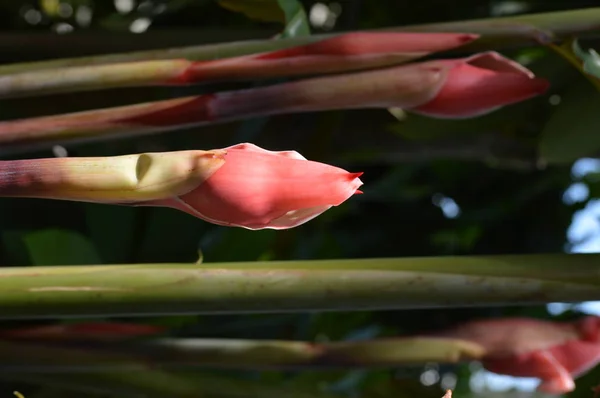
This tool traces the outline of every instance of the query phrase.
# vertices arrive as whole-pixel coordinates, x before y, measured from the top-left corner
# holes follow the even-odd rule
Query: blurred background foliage
[[[25,154],[20,157],[99,156],[154,151],[217,148],[248,141],[272,150],[296,149],[310,159],[333,163],[352,171],[364,171],[364,193],[301,227],[286,231],[251,231],[212,225],[173,210],[21,199],[0,201],[0,257],[3,265],[103,264],[196,261],[200,249],[206,262],[273,260],[558,252],[573,249],[566,235],[575,214],[600,197],[600,182],[597,164],[586,174],[572,172],[573,163],[600,150],[599,130],[598,93],[565,61],[543,48],[509,48],[502,51],[553,82],[547,95],[472,120],[446,121],[378,110],[363,110],[285,115],[178,131],[167,134],[93,144],[61,147]],[[0,5],[0,62],[6,63],[248,39],[376,28],[598,6],[597,0],[516,1],[512,0],[413,1],[383,0],[298,1],[292,0],[104,0],[1,0]],[[521,308],[489,308],[305,314],[177,317],[146,320],[171,326],[178,336],[293,339],[318,341],[368,338],[443,328],[466,319],[507,315],[551,317],[546,306]],[[476,365],[446,367],[430,364],[424,367],[366,372],[236,373],[235,378],[259,381],[261,386],[284,385],[296,392],[305,390],[351,397],[441,397],[441,388],[455,388],[455,397],[496,394],[471,375],[482,374]],[[0,101],[0,117],[4,120],[110,106],[242,86],[238,83],[191,87],[125,89]],[[8,383],[0,395],[18,388],[26,397],[53,396],[57,391],[41,388],[33,377],[22,384]],[[588,397],[600,378],[600,369],[583,378],[573,396]],[[22,325],[26,322],[4,321],[1,326]],[[574,316],[569,310],[560,317]]]

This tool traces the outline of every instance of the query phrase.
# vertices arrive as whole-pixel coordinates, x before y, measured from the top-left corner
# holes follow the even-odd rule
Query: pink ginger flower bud
[[[295,151],[272,152],[254,145],[245,143],[232,146],[224,149],[227,153],[224,165],[205,181],[192,191],[180,196],[152,202],[147,204],[173,207],[215,224],[241,227],[254,230],[261,229],[286,229],[298,226],[318,216],[333,206],[341,204],[354,194],[363,192],[357,190],[363,184],[359,178],[362,173],[351,173],[336,167],[308,160]]]
[[[203,120],[228,120],[254,115],[265,115],[340,109],[369,108],[399,108],[437,118],[468,118],[490,113],[502,107],[534,97],[545,92],[549,86],[548,80],[536,77],[525,67],[495,52],[484,52],[466,58],[425,61],[388,68],[335,76],[325,76],[246,90],[218,93],[210,97],[196,97],[195,102],[180,106],[177,110],[180,114],[195,108]],[[146,116],[135,119],[136,123],[161,123],[157,119]],[[173,115],[173,111],[158,114],[164,120],[166,114]]]
[[[525,100],[545,92],[550,85],[546,80],[538,78],[529,70],[516,62],[506,58],[495,52],[486,52],[462,59],[434,61],[429,65],[443,74],[443,82],[430,100],[413,108],[413,112],[440,118],[462,118],[473,117],[489,113],[504,106]]]
[[[482,362],[485,368],[495,373],[519,377],[535,377],[541,380],[537,391],[553,394],[563,394],[575,390],[574,379],[592,369],[600,360],[600,317],[588,316],[574,322],[567,323],[546,321],[524,318],[511,318],[468,322],[447,332],[433,333],[437,337],[444,337],[461,339],[479,344],[486,350]]]
[[[250,144],[239,144],[221,150],[205,151],[184,151],[95,158],[61,158],[21,160],[0,162],[0,196],[42,198],[137,206],[161,206],[175,208],[215,224],[253,229],[286,229],[298,226],[314,218],[333,206],[337,206],[356,193],[362,184],[359,176],[363,173],[351,173],[333,166],[308,160],[295,151],[272,152]]]

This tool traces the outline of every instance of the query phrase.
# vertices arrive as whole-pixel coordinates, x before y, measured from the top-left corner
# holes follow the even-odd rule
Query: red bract
[[[100,340],[121,339],[148,336],[160,334],[164,332],[165,328],[159,326],[129,323],[101,322],[90,322],[88,323],[51,325],[12,329],[0,331],[0,339],[11,339],[52,340],[91,339]]]
[[[224,165],[209,178],[192,191],[181,196],[140,204],[173,207],[215,224],[241,227],[254,230],[259,229],[286,229],[298,226],[314,218],[333,206],[337,206],[356,193],[361,193],[356,189],[363,184],[358,177],[363,173],[350,173],[342,169],[321,163],[309,161],[294,151],[275,152],[266,150],[252,144],[240,144],[224,149],[227,153]]]
[[[450,331],[434,335],[466,340],[479,344],[485,348],[486,352],[482,361],[485,368],[495,373],[521,377],[535,377],[542,380],[537,390],[548,393],[560,394],[572,391],[575,387],[574,379],[594,367],[600,360],[600,318],[591,316],[571,323],[563,323],[521,318],[469,322]]]
[[[340,35],[305,45],[258,54],[208,61],[198,61],[193,63],[180,75],[170,82],[175,83],[187,83],[208,80],[224,80],[250,78],[267,78],[303,74],[320,74],[387,66],[401,63],[437,52],[452,49],[468,43],[478,38],[476,34],[450,33],[367,32],[354,32]]]
[[[546,80],[534,77],[533,73],[524,67],[494,52],[485,52],[461,59],[429,61],[351,74],[320,77],[247,90],[219,93],[199,107],[194,103],[196,114],[207,120],[225,120],[238,118],[242,115],[261,115],[339,109],[368,108],[389,108],[396,107],[438,118],[467,118],[489,113],[503,106],[519,102],[543,93],[550,86]],[[182,113],[180,107],[171,114]],[[137,118],[136,124],[143,119]]]
[[[525,100],[540,94],[547,90],[549,83],[543,79],[536,78],[532,72],[519,64],[506,58],[495,52],[488,52],[457,60],[446,60],[424,63],[423,67],[440,72],[443,76],[440,86],[432,99],[427,102],[412,109],[416,113],[442,118],[459,118],[472,117],[488,113],[506,105]]]

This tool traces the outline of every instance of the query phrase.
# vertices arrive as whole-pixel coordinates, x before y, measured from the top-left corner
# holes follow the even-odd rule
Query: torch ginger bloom
[[[461,339],[479,344],[486,350],[482,361],[484,367],[494,373],[520,377],[535,377],[541,379],[538,391],[553,394],[563,394],[575,390],[574,379],[592,369],[600,360],[600,317],[589,316],[571,323],[562,323],[523,318],[510,318],[469,322],[446,332],[432,334],[438,337]]]
[[[337,206],[356,193],[362,183],[358,177],[363,173],[350,173],[342,169],[320,163],[309,161],[295,151],[272,152],[251,144],[239,144],[225,149],[227,152],[225,164],[202,184],[195,189],[181,196],[155,201],[148,204],[176,208],[215,224],[242,227],[249,229],[288,229],[302,224],[314,218],[333,206]]]
[[[288,229],[305,223],[333,206],[337,206],[356,193],[362,184],[358,177],[363,173],[351,173],[333,166],[307,160],[295,151],[272,152],[250,144],[239,144],[221,150],[207,151],[186,151],[99,158],[61,158],[8,161],[0,162],[0,196],[44,198],[140,206],[158,206],[175,208],[215,224],[253,229]]]

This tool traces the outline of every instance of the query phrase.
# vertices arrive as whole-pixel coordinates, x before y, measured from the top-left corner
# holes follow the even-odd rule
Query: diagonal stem
[[[98,65],[86,65],[17,72],[0,76],[0,98],[18,97],[115,88],[163,85],[174,86],[225,81],[272,79],[295,76],[337,73],[369,69],[401,64],[438,52],[461,46],[477,39],[478,35],[454,33],[418,33],[357,32],[344,34],[306,45],[283,50],[217,60],[195,61],[180,59],[149,60]]]
[[[255,88],[180,98],[66,114],[0,122],[0,143],[3,151],[18,150],[29,145],[40,146],[55,142],[74,142],[91,141],[112,137],[156,133],[191,127],[225,122],[260,116],[340,109],[371,108],[384,108],[393,104],[407,106],[424,103],[430,97],[442,75],[421,64],[415,64],[335,76],[325,76]]]
[[[462,32],[486,35],[465,48],[468,52],[514,46],[537,45],[541,41],[553,41],[569,36],[597,36],[600,30],[600,7],[593,8],[483,19],[460,21],[382,29],[382,31],[427,32]],[[69,58],[54,60],[12,64],[0,66],[0,75],[19,72],[71,66],[92,65],[104,65],[114,63],[150,60],[185,59],[193,61],[217,59],[277,50],[311,43],[333,36],[331,35],[312,35],[308,36],[275,40],[256,40],[155,50],[85,57]]]

